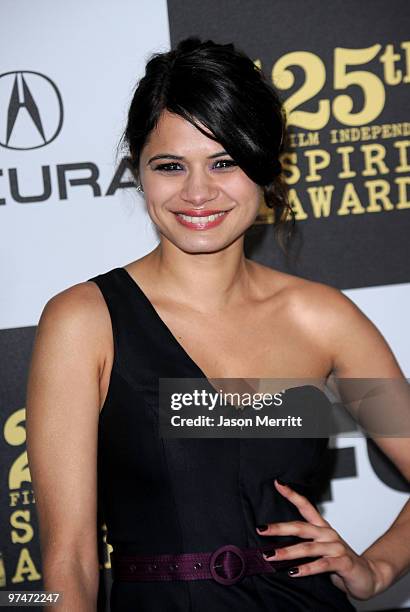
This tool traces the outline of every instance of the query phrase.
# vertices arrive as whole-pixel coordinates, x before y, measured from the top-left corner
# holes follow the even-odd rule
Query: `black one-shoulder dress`
[[[240,438],[172,439],[160,436],[158,426],[158,378],[207,378],[165,324],[146,295],[125,268],[118,267],[89,279],[100,288],[110,313],[114,344],[114,359],[107,397],[100,413],[98,435],[98,485],[103,515],[107,528],[107,541],[117,553],[138,554],[184,553],[213,551],[226,544],[249,548],[265,545],[270,540],[256,533],[256,525],[279,521],[302,520],[295,506],[277,492],[273,483],[274,478],[280,478],[314,501],[310,495],[329,440],[324,438]],[[331,582],[329,573],[297,577],[279,572],[246,576],[233,585],[223,585],[211,578],[193,581],[131,582],[119,580],[114,573],[110,599],[111,612],[326,612],[355,610],[344,593]]]

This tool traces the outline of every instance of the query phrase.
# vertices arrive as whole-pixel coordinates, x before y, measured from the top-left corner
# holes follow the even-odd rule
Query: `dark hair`
[[[294,226],[294,213],[288,201],[287,192],[279,156],[284,146],[286,123],[284,111],[278,95],[261,71],[247,55],[230,44],[217,44],[210,40],[202,41],[196,37],[190,37],[183,40],[171,51],[152,55],[147,64],[145,74],[138,83],[129,109],[127,125],[121,141],[126,147],[132,169],[137,178],[141,151],[150,133],[155,127],[162,113],[165,109],[186,119],[206,135],[220,142],[249,178],[262,187],[266,205],[274,210],[274,228],[284,230],[290,218]],[[200,126],[199,122],[211,131],[211,136]],[[279,231],[279,241],[282,246],[283,231]]]

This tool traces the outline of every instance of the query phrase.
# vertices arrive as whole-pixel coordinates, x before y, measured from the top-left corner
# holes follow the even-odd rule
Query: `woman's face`
[[[139,174],[143,187],[149,215],[161,234],[182,250],[191,253],[208,253],[221,250],[239,238],[254,221],[259,209],[263,190],[250,179],[223,149],[221,145],[203,134],[189,122],[177,115],[164,111],[156,127],[151,133],[142,151],[140,159]]]

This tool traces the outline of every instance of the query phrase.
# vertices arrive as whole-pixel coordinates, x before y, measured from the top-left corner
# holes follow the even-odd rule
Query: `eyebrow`
[[[163,159],[185,160],[185,156],[178,156],[174,154],[161,153],[163,154],[159,154],[152,157],[147,161],[147,165],[156,160]],[[207,157],[207,159],[213,159],[224,155],[228,155],[228,153],[224,150],[217,152]]]

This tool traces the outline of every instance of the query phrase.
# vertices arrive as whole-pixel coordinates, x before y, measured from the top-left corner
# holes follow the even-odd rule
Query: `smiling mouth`
[[[214,227],[221,223],[230,211],[191,211],[194,213],[189,215],[181,212],[176,212],[174,213],[179,223],[192,229],[206,229]]]
[[[185,220],[189,222],[196,223],[201,223],[214,221],[217,218],[221,216],[226,214],[227,211],[223,211],[225,212],[221,212],[208,215],[204,215],[196,216],[186,215],[182,213],[176,213],[177,215],[178,216]]]

